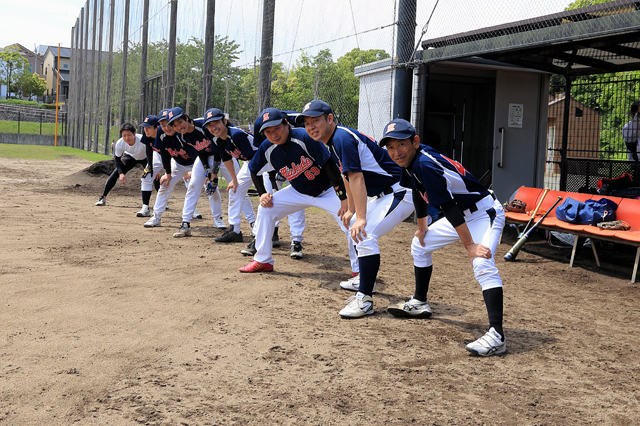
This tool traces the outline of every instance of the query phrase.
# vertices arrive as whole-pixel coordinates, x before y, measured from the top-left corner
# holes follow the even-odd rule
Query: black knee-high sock
[[[141,191],[143,205],[149,205],[151,195],[152,191]]]
[[[427,302],[427,294],[432,273],[433,267],[432,265],[427,267],[418,267],[414,265],[415,281],[415,289],[414,298],[420,301]]]
[[[373,294],[373,289],[380,265],[380,254],[373,255],[358,258],[360,271],[360,279],[359,292],[363,293],[370,296]]]
[[[503,287],[498,287],[482,291],[487,310],[490,325],[502,336],[503,342],[505,338],[502,325],[503,319]]]
[[[160,184],[159,180],[154,180],[153,182],[154,188],[156,189],[156,193],[160,188]]]

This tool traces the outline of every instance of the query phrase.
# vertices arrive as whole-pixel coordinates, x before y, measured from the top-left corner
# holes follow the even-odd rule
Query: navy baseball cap
[[[415,136],[416,134],[415,128],[409,122],[405,120],[400,118],[396,118],[387,124],[384,131],[383,136],[379,142],[380,147],[384,147],[388,139],[405,139],[410,138]]]
[[[168,112],[171,110],[168,108],[164,109],[163,109],[159,112],[159,116],[158,121],[167,120],[168,118]]]
[[[206,125],[208,122],[215,121],[219,120],[225,117],[224,112],[217,108],[210,108],[205,112],[204,117],[204,124]]]
[[[296,119],[296,123],[300,123],[304,121],[304,116],[313,117],[317,117],[324,114],[329,114],[333,113],[333,112],[329,104],[319,99],[315,99],[308,103],[305,104],[301,112]]]
[[[148,115],[140,125],[143,127],[147,127],[148,128],[153,127],[157,127],[159,122],[158,116],[154,115]]]
[[[176,107],[169,109],[167,117],[168,118],[168,122],[169,124],[181,117],[184,113],[183,109],[179,107]]]
[[[276,126],[283,122],[287,120],[286,114],[276,108],[266,108],[259,114],[261,115],[257,118],[262,121],[262,123],[260,128],[260,132],[263,132],[265,128],[272,127]]]

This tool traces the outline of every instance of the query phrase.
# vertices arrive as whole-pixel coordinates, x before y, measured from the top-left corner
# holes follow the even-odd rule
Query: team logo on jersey
[[[173,157],[182,157],[183,159],[187,159],[189,158],[185,150],[183,149],[178,150],[169,148],[168,147],[167,152]]]
[[[396,123],[390,123],[387,127],[386,132],[387,134],[395,130]]]
[[[311,102],[310,102],[306,104],[303,108],[302,112],[304,112],[310,108]]]
[[[292,163],[290,167],[284,167],[278,170],[284,178],[288,180],[291,180],[301,175],[302,174],[313,165],[313,160],[307,157],[301,156],[300,160],[301,160],[299,164]]]
[[[442,154],[440,154],[442,158],[446,160],[448,162],[457,170],[460,175],[464,176],[467,172],[463,165],[462,164],[456,161],[449,158]]]
[[[203,141],[195,141],[197,142],[193,145],[194,147],[197,151],[201,151],[205,149],[211,145],[210,141],[206,139],[201,140]]]
[[[232,150],[226,149],[227,153],[233,157],[237,159],[247,160],[245,159],[247,158],[242,157],[242,154],[240,150],[236,148],[237,149]]]
[[[263,114],[263,122],[266,122],[269,118],[269,113],[267,112]]]
[[[428,198],[426,192],[422,193],[424,192],[418,191],[422,199],[427,203],[429,203]]]

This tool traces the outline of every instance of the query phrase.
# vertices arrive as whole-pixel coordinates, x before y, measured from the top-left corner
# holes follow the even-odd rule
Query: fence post
[[[96,81],[96,96],[95,119],[95,133],[94,137],[95,143],[95,148],[94,152],[98,152],[100,137],[99,139],[100,131],[100,105],[102,85],[100,84],[102,63],[102,46],[103,30],[104,8],[104,0],[100,0],[100,18],[97,55],[98,53],[98,61]]]
[[[202,111],[203,114],[210,105],[211,107],[212,97],[213,63],[213,55],[215,39],[215,0],[207,0],[207,5],[205,31],[205,39],[203,77],[203,88]]]
[[[20,133],[20,128],[21,116],[21,112],[22,111],[18,110],[18,136]]]
[[[569,122],[571,95],[571,76],[565,75],[566,84],[565,89],[563,124],[562,144],[561,151],[561,166],[560,187],[560,191],[566,191],[567,179],[568,178],[567,161]]]
[[[111,90],[112,80],[113,58],[114,21],[115,9],[115,0],[110,0],[110,18],[109,41],[109,53],[107,74],[106,95],[106,100],[105,102],[107,110],[106,114],[104,154],[109,156],[110,152],[110,133],[111,121],[112,101],[113,99]]]
[[[145,83],[147,75],[147,66],[148,44],[148,32],[149,10],[149,0],[144,0],[143,5],[143,23],[142,38],[141,55],[140,78],[140,96],[138,118],[138,122],[141,124],[148,112],[147,95],[145,88]]]
[[[263,21],[260,64],[259,85],[259,97],[258,102],[260,112],[270,105],[271,77],[272,66],[273,44],[275,4],[275,0],[264,0],[263,13]]]
[[[128,54],[129,32],[129,22],[130,4],[130,0],[125,0],[124,28],[123,33],[123,54],[122,77],[121,95],[120,104],[120,126],[125,122],[125,109],[127,74],[127,58]]]
[[[400,0],[398,4],[398,24],[396,44],[396,53],[397,61],[394,72],[393,118],[403,118],[410,121],[413,74],[412,69],[406,66],[407,63],[413,61],[411,55],[414,49],[415,37],[416,0]]]
[[[43,114],[45,113],[41,112],[40,115],[40,129],[39,134],[42,135],[42,126]]]
[[[165,107],[173,107],[175,84],[175,64],[176,48],[177,26],[177,10],[178,0],[171,0],[170,19],[169,49],[168,53],[167,76],[167,81],[165,93]]]

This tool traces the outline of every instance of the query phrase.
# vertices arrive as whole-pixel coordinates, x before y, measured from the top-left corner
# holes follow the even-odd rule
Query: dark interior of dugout
[[[429,72],[423,80],[425,93],[422,132],[423,142],[442,152],[451,158],[462,163],[472,174],[487,186],[491,186],[491,175],[493,152],[493,139],[495,92],[495,77],[479,75],[468,76],[462,75],[441,74]]]

